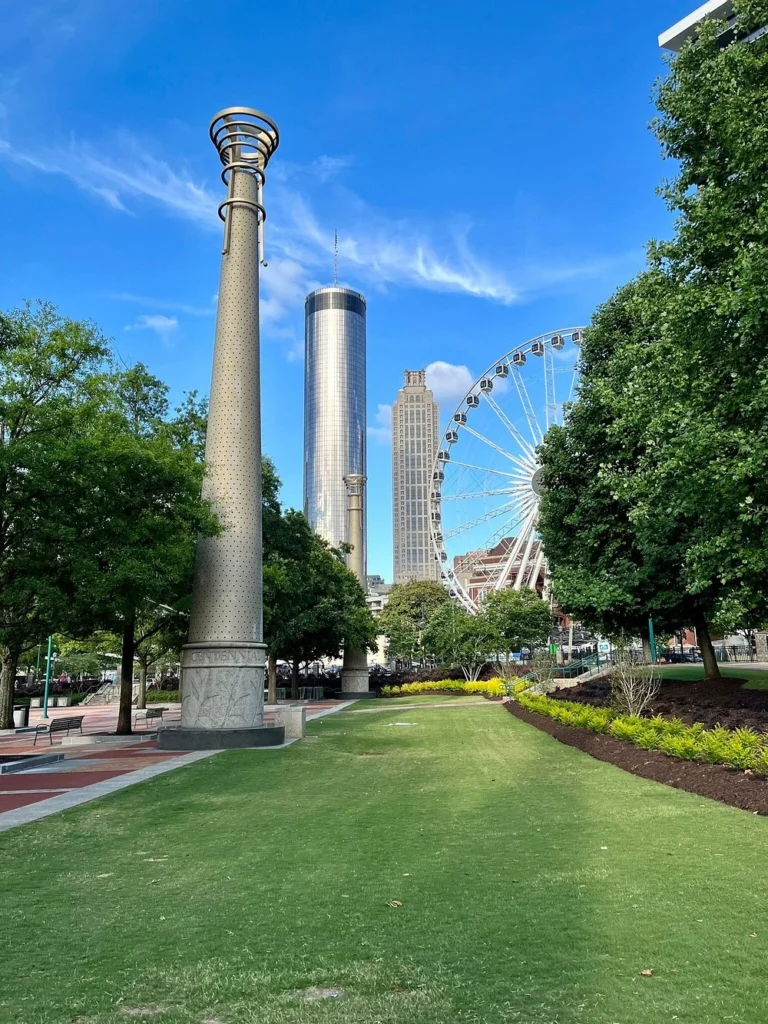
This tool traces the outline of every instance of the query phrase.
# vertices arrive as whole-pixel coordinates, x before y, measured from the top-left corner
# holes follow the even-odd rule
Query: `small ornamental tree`
[[[378,630],[388,638],[388,652],[390,657],[411,663],[423,657],[422,639],[424,631],[432,615],[440,608],[449,604],[451,599],[445,588],[435,581],[421,580],[394,585],[390,593],[387,603],[378,619]]]
[[[467,680],[473,682],[477,680],[484,666],[497,645],[497,638],[492,623],[486,614],[472,615],[459,604],[450,601],[441,604],[434,610],[423,632],[422,647],[425,654],[440,664],[451,667],[460,667]]]
[[[525,649],[532,653],[548,644],[552,628],[552,614],[548,603],[535,592],[528,589],[515,590],[510,588],[492,592],[484,598],[481,609],[481,617],[486,620],[494,640],[493,650],[504,657],[499,659],[500,669],[505,672],[512,661],[512,654],[521,652]]]

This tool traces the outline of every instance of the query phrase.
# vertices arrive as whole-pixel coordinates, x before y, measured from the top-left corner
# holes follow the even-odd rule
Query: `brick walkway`
[[[0,736],[0,756],[31,754],[64,754],[64,759],[49,765],[20,772],[0,775],[0,831],[7,829],[87,801],[212,755],[218,751],[192,752],[159,750],[155,741],[156,729],[139,727],[132,737],[116,737],[117,706],[51,709],[48,720],[84,714],[83,731],[86,737],[96,735],[110,737],[103,743],[64,744],[56,733],[51,746],[47,736],[41,736],[33,747],[34,733],[7,733]],[[298,702],[307,706],[307,721],[349,706],[348,702]],[[165,724],[175,724],[180,720],[179,706],[169,705],[164,717]],[[41,710],[32,709],[29,726],[33,727],[41,721]],[[265,725],[273,722],[275,713],[265,712]]]

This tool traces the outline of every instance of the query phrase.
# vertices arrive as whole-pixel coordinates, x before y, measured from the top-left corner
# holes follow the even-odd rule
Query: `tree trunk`
[[[644,664],[650,664],[652,661],[650,639],[645,636],[641,637],[642,642],[643,660]]]
[[[139,686],[136,707],[142,709],[146,709],[147,672],[147,667],[145,663],[140,660],[139,675]]]
[[[119,712],[116,735],[130,735],[132,731],[131,723],[133,676],[135,645],[135,610],[132,609],[125,619],[123,628],[121,662],[121,683],[119,699]]]
[[[697,616],[695,622],[698,640],[702,655],[702,659],[704,668],[704,676],[705,680],[714,680],[722,678],[712,643],[708,625],[703,616]]]
[[[292,664],[291,696],[291,700],[298,700],[299,690],[299,669],[300,665],[298,657],[294,657]]]
[[[277,687],[277,660],[276,653],[270,650],[268,657],[268,693],[267,702],[270,704],[277,704],[277,699],[276,693]]]
[[[0,652],[0,658],[2,667],[0,673],[0,728],[7,729],[13,728],[13,715],[15,680],[19,656],[19,649],[12,647],[1,647]]]

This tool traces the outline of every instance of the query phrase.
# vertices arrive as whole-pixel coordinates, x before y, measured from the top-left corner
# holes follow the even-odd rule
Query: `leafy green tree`
[[[502,669],[512,664],[512,653],[519,653],[526,649],[532,653],[549,643],[552,627],[552,614],[548,603],[536,593],[528,589],[516,590],[510,588],[492,592],[484,598],[480,617],[487,621],[490,634],[493,638],[493,650],[505,656],[499,663]]]
[[[62,317],[51,304],[41,303],[0,315],[0,660],[0,728],[12,727],[13,690],[20,654],[57,629],[71,602],[72,584],[65,546],[72,505],[80,501],[79,476],[70,474],[72,447],[92,416],[108,346],[95,325]]]
[[[186,430],[187,416],[170,417],[166,387],[139,365],[110,377],[105,384],[102,410],[87,433],[78,438],[70,472],[81,477],[83,498],[71,515],[73,571],[77,591],[74,613],[121,635],[121,689],[117,733],[131,732],[132,684],[137,641],[156,634],[140,632],[140,624],[156,617],[158,604],[173,607],[191,592],[197,536],[217,534],[219,527],[207,503],[200,496],[203,468],[197,439]]]
[[[344,564],[343,553],[332,548],[314,533],[302,513],[288,509],[274,524],[274,531],[265,547],[264,578],[264,631],[273,667],[278,657],[292,662],[292,697],[297,698],[300,664],[327,657],[338,657],[345,646],[376,649],[376,625],[367,606],[364,593],[357,579]]]
[[[678,218],[672,239],[649,246],[649,270],[599,311],[586,339],[580,397],[562,432],[549,434],[543,448],[548,492],[543,502],[542,529],[559,602],[585,619],[632,630],[650,613],[663,631],[695,625],[708,678],[719,674],[710,639],[710,623],[733,629],[765,621],[768,614],[768,446],[764,443],[768,392],[768,180],[765,173],[765,141],[768,136],[768,37],[722,47],[717,35],[724,26],[706,21],[695,44],[686,44],[659,88],[656,130],[666,155],[677,161],[677,172],[661,191]],[[768,18],[767,0],[736,0],[737,34],[742,36]]]
[[[388,638],[388,652],[390,657],[400,659],[411,663],[423,656],[422,637],[428,622],[437,609],[450,603],[449,593],[438,582],[426,580],[417,580],[395,585],[390,592],[388,601],[378,620],[379,631]]]
[[[498,638],[491,620],[486,614],[471,614],[462,606],[452,601],[441,603],[435,608],[423,631],[422,646],[424,653],[439,664],[452,667],[460,667],[467,681],[477,680],[484,666],[497,647]]]

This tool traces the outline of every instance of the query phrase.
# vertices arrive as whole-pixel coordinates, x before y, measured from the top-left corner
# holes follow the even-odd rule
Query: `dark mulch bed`
[[[768,691],[742,689],[745,678],[725,677],[719,681],[688,680],[680,681],[664,679],[659,693],[649,713],[680,717],[687,725],[699,722],[710,728],[718,724],[729,728],[750,727],[759,732],[768,732]],[[562,699],[599,706],[607,706],[610,702],[610,685],[605,679],[596,679],[552,694]]]
[[[509,701],[504,705],[509,712],[519,719],[547,733],[564,744],[575,747],[600,760],[608,762],[636,775],[762,815],[768,815],[768,779],[719,765],[702,764],[671,757],[659,751],[648,751],[611,736],[561,724],[547,717],[523,708],[515,702]]]

